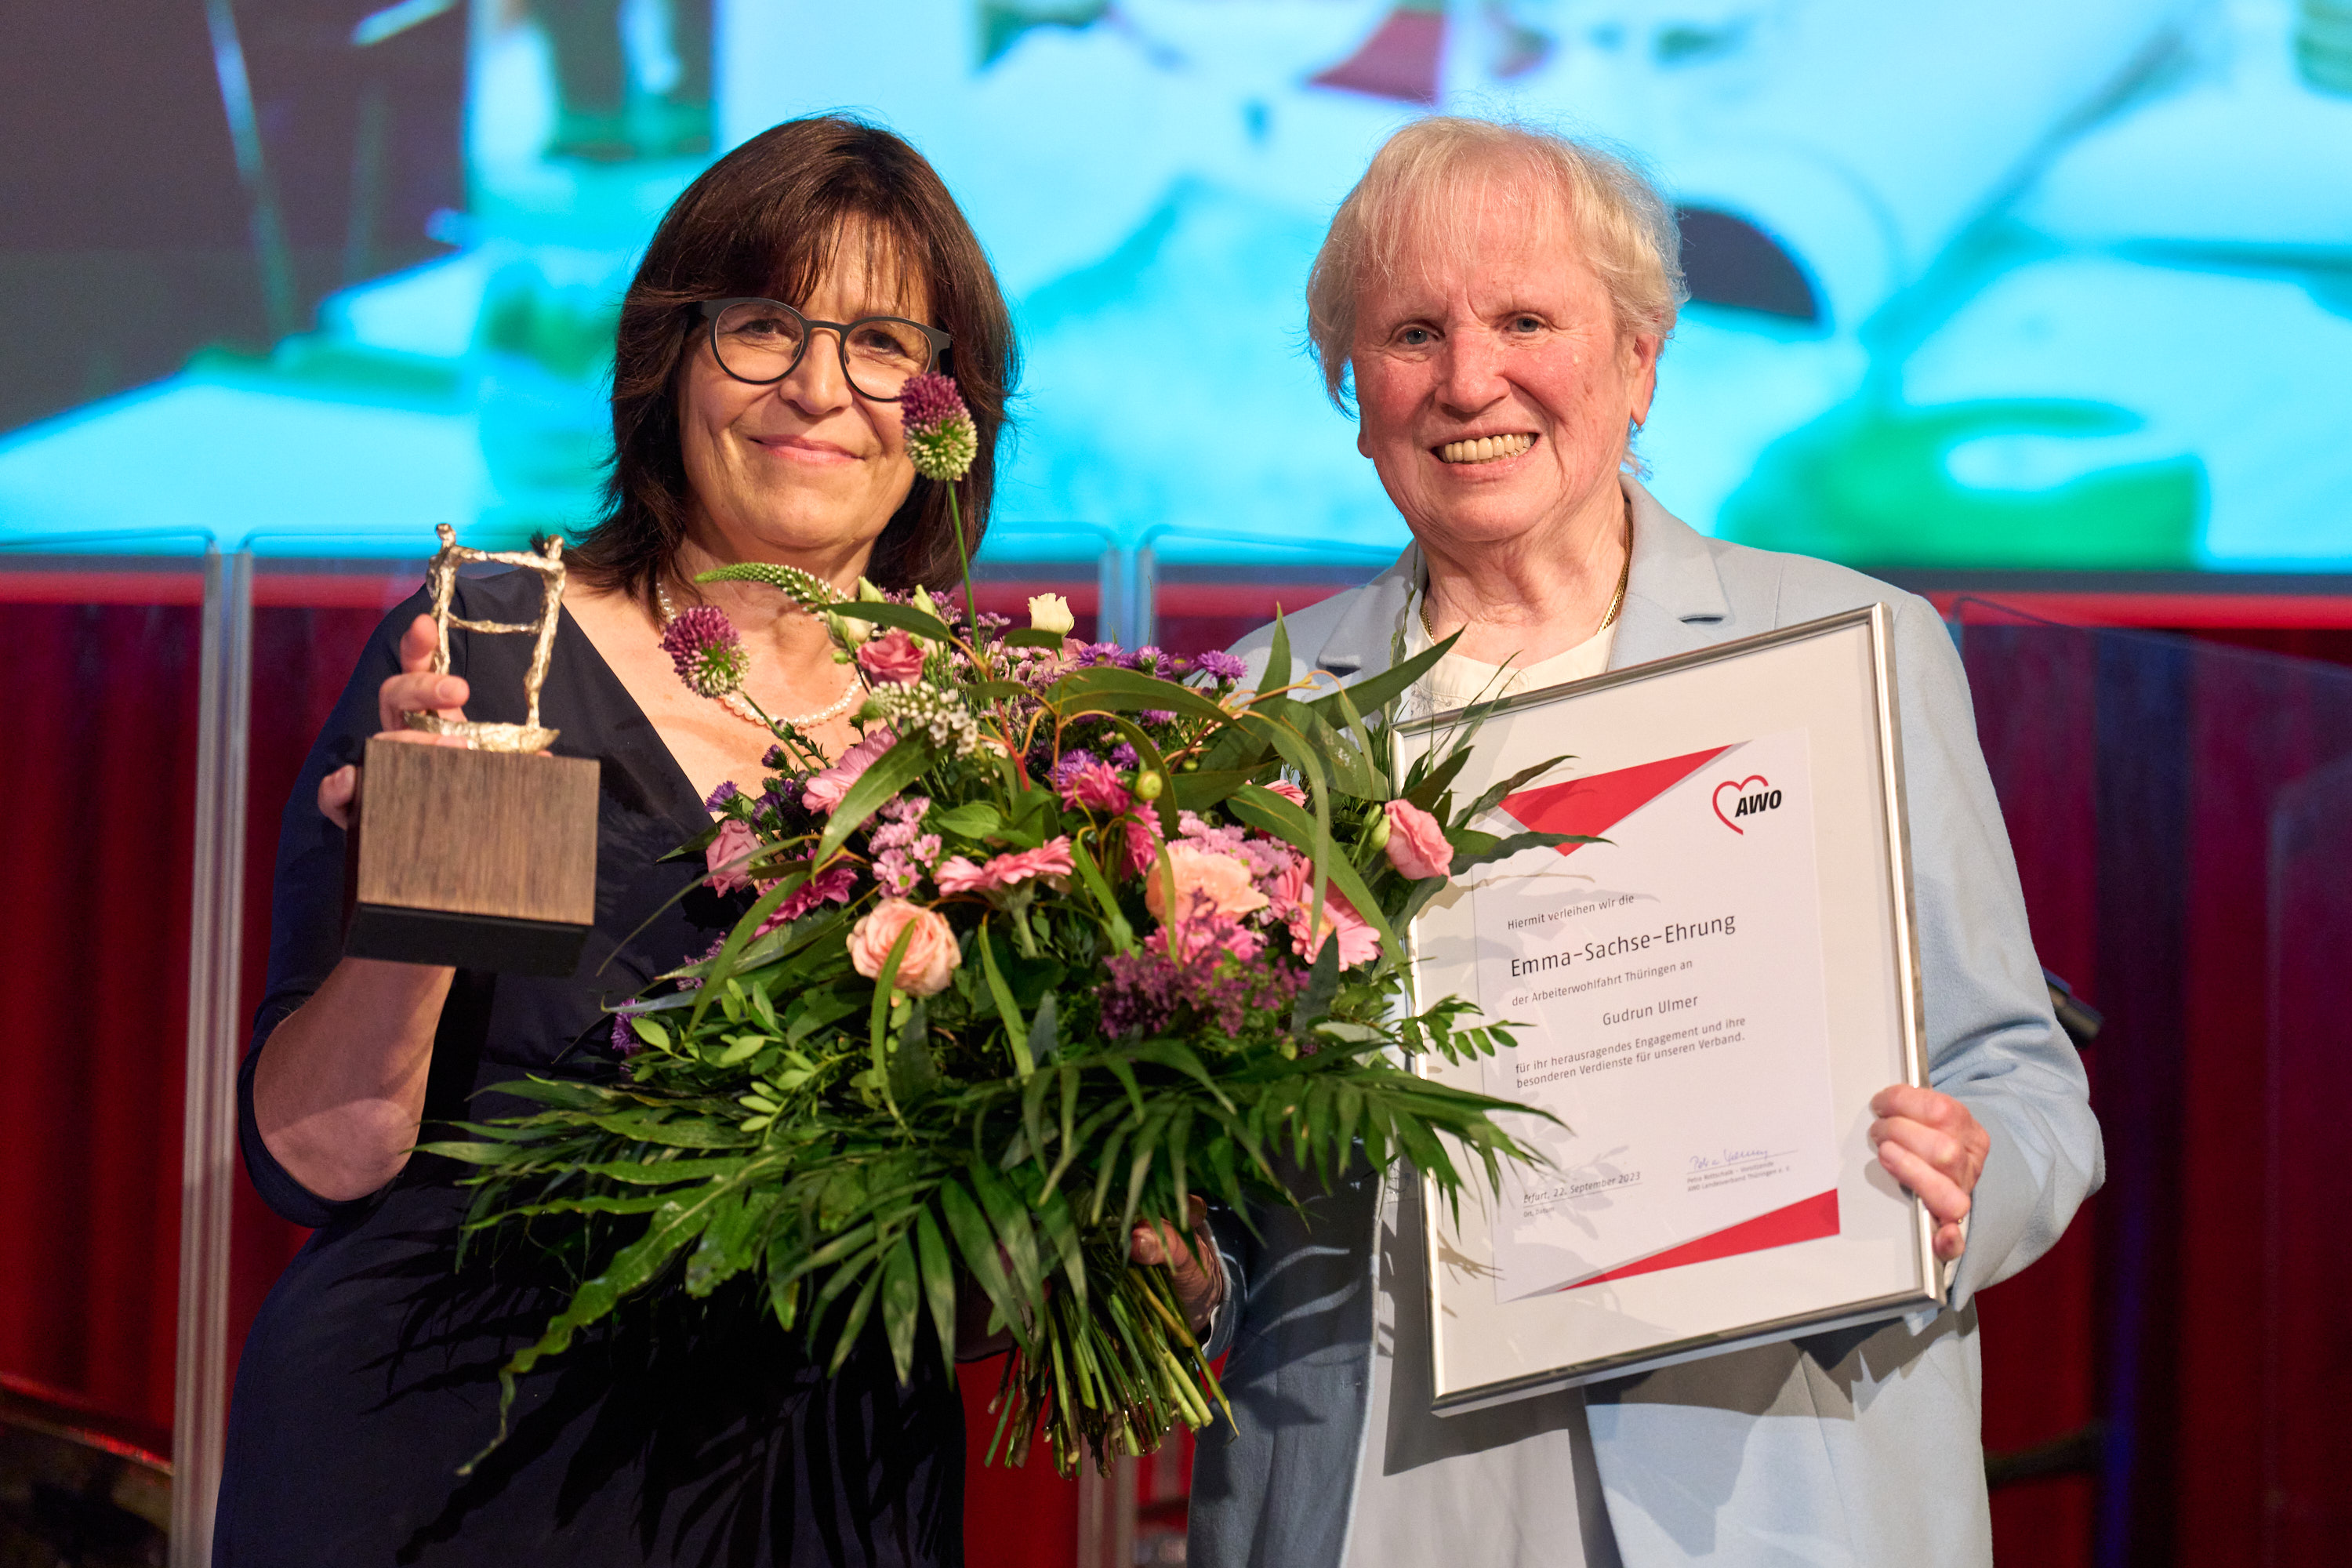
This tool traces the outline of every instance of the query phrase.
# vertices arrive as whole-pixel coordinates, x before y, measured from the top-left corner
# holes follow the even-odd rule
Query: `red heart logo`
[[[1716,814],[1730,830],[1744,836],[1744,830],[1722,812],[1720,803],[1722,793],[1727,790],[1744,795],[1748,785],[1759,784],[1769,786],[1769,780],[1761,775],[1752,775],[1741,781],[1726,781],[1716,786],[1712,801]]]

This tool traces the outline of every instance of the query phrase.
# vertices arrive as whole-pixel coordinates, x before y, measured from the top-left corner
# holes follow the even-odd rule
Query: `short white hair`
[[[1475,184],[1482,198],[1517,205],[1538,238],[1557,239],[1592,268],[1609,292],[1620,335],[1670,337],[1686,292],[1680,260],[1678,230],[1671,206],[1633,159],[1605,147],[1517,122],[1433,115],[1415,121],[1391,135],[1339,208],[1311,268],[1307,287],[1309,342],[1333,402],[1349,413],[1346,384],[1359,302],[1364,285],[1395,268],[1408,242],[1435,226],[1442,242],[1461,218],[1438,210],[1440,198]],[[1527,185],[1493,176],[1528,174],[1538,177]],[[1562,216],[1568,220],[1568,235],[1549,234]]]

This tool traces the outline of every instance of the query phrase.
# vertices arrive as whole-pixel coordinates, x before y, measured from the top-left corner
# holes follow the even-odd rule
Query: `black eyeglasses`
[[[751,384],[771,384],[789,375],[799,365],[816,330],[826,329],[835,333],[845,376],[858,394],[877,401],[897,401],[907,380],[934,368],[951,342],[949,333],[919,322],[891,316],[868,316],[845,323],[809,319],[789,305],[767,299],[738,298],[701,301],[698,309],[708,322],[710,345],[720,368],[736,379]]]

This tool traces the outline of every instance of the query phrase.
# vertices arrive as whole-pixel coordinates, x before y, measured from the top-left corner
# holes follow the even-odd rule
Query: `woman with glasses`
[[[908,377],[934,367],[955,374],[981,438],[961,505],[972,545],[986,525],[998,432],[1016,363],[1005,304],[980,246],[934,170],[905,142],[860,122],[828,117],[779,125],[713,165],[664,218],[623,303],[612,401],[615,453],[604,514],[576,548],[541,706],[560,752],[600,761],[597,923],[573,976],[554,980],[341,957],[345,831],[363,742],[415,710],[517,719],[530,639],[453,631],[449,674],[429,673],[434,627],[418,596],[385,619],[309,759],[281,827],[268,984],[240,1085],[247,1168],[277,1212],[318,1232],[273,1289],[244,1348],[234,1396],[214,1556],[219,1564],[439,1563],[960,1563],[963,1420],[955,1385],[929,1354],[901,1387],[878,1333],[831,1377],[747,1300],[702,1301],[669,1288],[521,1381],[509,1436],[467,1469],[499,1427],[499,1368],[548,1318],[549,1266],[523,1249],[459,1249],[467,1197],[454,1163],[410,1150],[442,1123],[515,1113],[522,1103],[486,1090],[526,1076],[608,1076],[615,1065],[604,1003],[703,952],[740,912],[668,853],[709,825],[713,795],[760,779],[772,736],[753,717],[693,697],[657,645],[664,624],[688,604],[716,604],[740,627],[751,656],[749,696],[838,753],[864,690],[817,624],[769,588],[694,583],[697,573],[740,560],[794,564],[847,591],[861,575],[886,588],[943,587],[958,576],[945,489],[913,472],[896,401]],[[453,613],[467,620],[528,624],[539,612],[535,573],[464,579]]]

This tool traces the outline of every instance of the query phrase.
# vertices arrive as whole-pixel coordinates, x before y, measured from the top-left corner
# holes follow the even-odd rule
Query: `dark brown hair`
[[[796,304],[807,297],[845,241],[862,242],[874,277],[921,284],[930,322],[953,339],[942,369],[953,376],[977,426],[978,455],[959,491],[967,547],[976,552],[989,518],[998,439],[1019,365],[1007,307],[982,246],[934,168],[901,137],[848,116],[824,116],[783,122],[739,146],[699,176],[666,214],[625,297],[617,332],[611,402],[614,452],[601,518],[583,534],[571,557],[589,577],[648,602],[683,537],[690,502],[677,409],[680,374],[700,336],[698,300],[757,295]],[[866,574],[883,588],[943,587],[961,579],[944,484],[919,478],[878,538]]]

